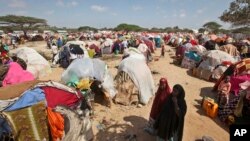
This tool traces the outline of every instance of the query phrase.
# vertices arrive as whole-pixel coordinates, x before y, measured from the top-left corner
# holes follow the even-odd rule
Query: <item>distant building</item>
[[[13,34],[18,34],[16,35],[24,34],[24,32],[20,30],[15,30],[17,31],[13,31]]]
[[[57,34],[58,33],[61,35],[68,35],[68,32],[65,30],[57,30]]]

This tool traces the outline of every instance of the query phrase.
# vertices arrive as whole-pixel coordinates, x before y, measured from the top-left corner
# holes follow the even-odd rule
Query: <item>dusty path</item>
[[[212,119],[206,116],[203,110],[200,108],[199,103],[204,95],[212,94],[211,90],[213,83],[208,82],[193,77],[187,74],[187,70],[171,64],[172,60],[167,52],[165,58],[160,58],[160,60],[150,64],[150,69],[159,72],[160,74],[153,75],[156,85],[161,77],[166,77],[170,83],[171,87],[175,84],[181,84],[185,88],[186,94],[186,100],[188,108],[187,113],[185,118],[184,133],[183,141],[193,141],[200,138],[204,135],[207,135],[213,137],[215,141],[225,141],[229,140],[229,134],[227,130],[223,128],[224,126],[220,123],[218,119]],[[97,141],[123,141],[129,135],[135,134],[138,141],[154,141],[156,138],[149,135],[142,130],[147,121],[151,107],[152,101],[148,105],[141,107],[143,108],[130,107],[118,105],[113,104],[111,109],[97,103],[95,105],[95,115],[93,123],[93,128],[95,135]],[[59,68],[53,68],[53,73],[42,79],[49,79],[59,81],[63,69]],[[119,60],[111,61],[109,60],[107,63],[113,75],[115,75],[116,71],[115,66],[119,64]],[[100,129],[99,122],[101,122],[104,118],[108,121],[110,126],[102,131]],[[156,51],[156,56],[160,54],[159,50]]]

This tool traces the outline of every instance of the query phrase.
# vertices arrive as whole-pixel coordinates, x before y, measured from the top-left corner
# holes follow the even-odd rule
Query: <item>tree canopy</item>
[[[78,28],[78,31],[93,31],[95,32],[99,29],[93,28],[95,27],[86,26],[82,26]]]
[[[0,16],[0,25],[3,25],[9,27],[13,27],[14,29],[18,29],[24,31],[25,35],[27,31],[27,30],[36,29],[41,26],[45,26],[47,25],[47,21],[44,19],[37,18],[33,17],[23,16],[11,15],[8,15],[4,16]]]
[[[250,25],[250,0],[236,0],[232,2],[231,1],[229,9],[224,11],[222,15],[219,17],[221,21],[227,22],[232,24],[232,26],[242,26],[249,27]]]
[[[208,22],[203,25],[204,28],[210,32],[216,32],[220,29],[221,25],[216,22],[215,22],[211,21],[213,22]]]
[[[128,31],[141,31],[145,28],[139,27],[141,26],[131,24],[127,24],[123,23],[124,24],[120,24],[115,28],[113,29],[117,31],[123,31],[121,30]]]

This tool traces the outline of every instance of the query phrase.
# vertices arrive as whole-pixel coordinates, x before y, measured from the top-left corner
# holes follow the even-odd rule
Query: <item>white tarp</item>
[[[204,52],[203,58],[206,60],[203,60],[199,66],[199,68],[205,69],[208,70],[213,71],[214,68],[218,65],[222,64],[223,61],[228,61],[234,63],[238,61],[239,60],[237,60],[232,56],[225,52],[218,50],[213,50],[209,51],[208,50],[205,54]]]
[[[146,59],[143,53],[137,49],[133,47],[128,47],[130,48],[126,49],[125,48],[124,55],[129,55],[130,58],[138,59],[146,62]]]
[[[106,65],[105,62],[99,59],[81,58],[73,61],[69,66],[63,73],[61,79],[64,83],[73,82],[76,80],[74,79],[80,80],[86,78],[94,79],[94,78],[102,82],[102,85],[104,89],[108,91],[111,97],[113,98],[116,94],[117,93],[114,87],[114,82],[112,76],[108,70]]]
[[[128,57],[121,61],[121,62],[118,68],[118,73],[121,71],[123,71],[127,73],[133,81],[139,90],[139,101],[143,104],[147,104],[149,100],[153,95],[154,97],[155,88],[154,81],[150,70],[146,64],[145,61],[143,61],[139,59],[135,59],[132,57]]]

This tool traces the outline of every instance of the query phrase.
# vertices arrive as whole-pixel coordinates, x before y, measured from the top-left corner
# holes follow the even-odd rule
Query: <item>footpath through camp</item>
[[[224,141],[229,140],[229,129],[223,124],[217,118],[213,119],[207,116],[205,112],[200,105],[202,100],[203,96],[212,94],[212,89],[215,83],[208,82],[194,77],[189,74],[188,70],[172,64],[173,60],[171,56],[175,55],[174,50],[169,46],[166,47],[167,52],[164,58],[159,58],[160,54],[160,49],[157,50],[155,54],[160,61],[155,61],[149,65],[151,70],[158,73],[152,76],[156,85],[161,77],[166,77],[171,87],[175,84],[181,84],[184,88],[186,92],[187,112],[185,120],[183,141],[189,141],[197,139],[201,139],[202,136],[208,136],[212,137],[215,141]],[[151,100],[147,105],[140,108],[136,108],[135,106],[126,106],[113,104],[111,108],[95,103],[95,111],[93,120],[93,124],[92,124],[96,140],[124,140],[128,137],[135,135],[138,141],[150,141],[155,140],[155,136],[152,136],[145,132],[143,129],[147,123],[149,116],[150,111],[153,101]],[[41,79],[47,80],[51,80],[60,81],[63,70],[62,68],[52,68],[52,73]],[[117,60],[111,59],[106,61],[113,76],[115,76],[117,72],[116,66],[119,64],[121,57]],[[107,122],[109,129],[101,122]]]

